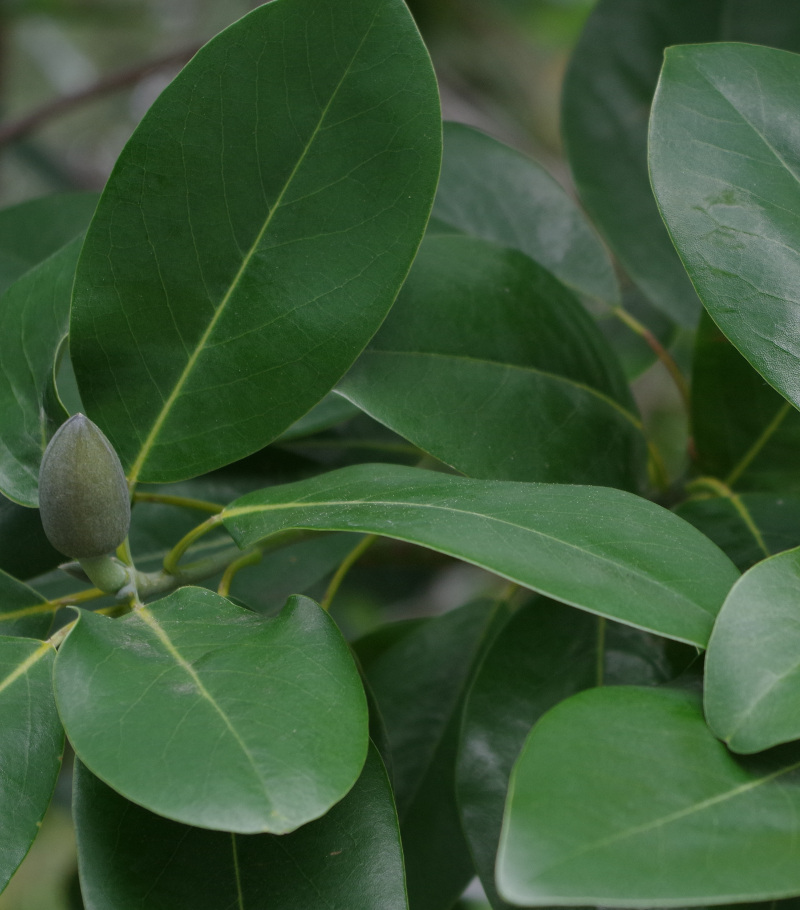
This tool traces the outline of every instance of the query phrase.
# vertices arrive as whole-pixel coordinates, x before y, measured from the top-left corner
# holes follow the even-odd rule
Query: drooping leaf
[[[0,210],[0,294],[27,271],[51,255],[82,233],[88,226],[97,203],[98,196],[93,193],[73,193],[47,196],[28,201]]]
[[[442,230],[450,228],[524,252],[576,292],[608,302],[617,302],[619,291],[611,262],[605,249],[580,209],[549,173],[535,161],[485,134],[461,123],[445,122],[443,130],[444,140],[441,176],[434,204],[433,215]]]
[[[435,235],[425,241],[410,276],[384,326],[342,382],[337,390],[380,422],[459,471],[474,477],[551,482],[583,482],[638,489],[644,471],[645,445],[633,400],[622,370],[595,325],[572,294],[542,268],[522,254],[471,237]]]
[[[691,523],[720,547],[741,571],[745,571],[753,565],[769,556],[800,545],[800,497],[793,495],[746,493],[731,498],[721,497],[688,500],[675,508],[676,513]]]
[[[795,331],[800,273],[800,234],[795,213],[800,201],[800,142],[792,126],[800,109],[794,86],[800,76],[800,55],[753,45],[719,44],[672,48],[667,53],[651,120],[650,159],[654,190],[674,242],[700,296],[713,319],[758,372],[795,405],[800,405],[799,350]]]
[[[51,676],[55,649],[47,642],[0,636],[0,789],[0,890],[4,888],[33,843],[53,792],[60,767],[64,738],[53,699]]]
[[[37,638],[47,635],[52,621],[53,611],[49,607],[45,598],[35,590],[0,569],[0,636],[22,636]]]
[[[55,673],[56,696],[62,720],[78,756],[98,776],[128,798],[164,816],[193,825],[243,833],[290,831],[323,814],[348,791],[360,773],[366,751],[368,719],[363,691],[348,648],[331,619],[307,598],[292,598],[278,618],[265,620],[204,589],[186,587],[117,621],[84,611],[59,652]]]
[[[676,639],[705,646],[715,615],[739,573],[721,551],[694,528],[655,504],[616,489],[474,480],[393,465],[359,465],[301,482],[259,491],[236,500],[223,512],[224,524],[242,548],[285,529],[345,530],[379,534],[425,546],[475,564],[559,600]]]
[[[800,626],[797,607],[800,584],[800,549],[794,549],[764,560],[744,574],[731,591],[719,615],[709,643],[706,665],[705,700],[706,717],[713,731],[736,752],[749,753],[761,751],[777,744],[800,738],[797,704],[800,697]]]
[[[64,247],[21,278],[4,294],[0,303],[0,489],[8,498],[25,506],[36,506],[38,502],[38,472],[42,454],[51,435],[67,415],[55,393],[54,373],[58,348],[67,331],[72,283],[81,243],[80,237]]]
[[[735,757],[713,735],[705,723],[698,697],[690,692],[659,688],[607,687],[585,691],[557,705],[535,725],[514,768],[496,870],[499,890],[506,900],[523,905],[670,907],[771,900],[800,894],[800,868],[797,863],[796,822],[800,805],[800,752],[794,747],[746,759]]]
[[[82,889],[87,910],[136,910],[146,905],[149,910],[219,910],[224,907],[266,907],[281,910],[407,910],[399,832],[391,792],[381,761],[373,746],[360,777],[349,794],[321,818],[288,835],[240,835],[189,827],[153,814],[125,800],[77,763],[75,786],[75,813]]]
[[[722,479],[737,489],[752,490],[772,489],[787,492],[800,491],[800,467],[797,456],[800,445],[800,414],[759,375],[731,344],[708,316],[704,313],[697,332],[692,373],[692,431],[699,470]]]
[[[461,710],[472,664],[496,620],[494,604],[481,600],[415,626],[369,663],[365,673],[384,722],[391,757],[392,777],[402,835],[410,904],[416,910],[440,910],[451,907],[474,874],[473,863],[462,833],[455,792],[455,766]]]
[[[440,118],[435,78],[424,46],[403,0],[356,0],[345,5],[310,0],[262,4],[203,48],[155,103],[120,156],[98,206],[78,268],[71,323],[73,362],[86,409],[117,448],[131,480],[164,482],[194,476],[252,453],[283,432],[322,398],[347,369],[382,321],[407,273],[429,215],[440,162]]]
[[[691,657],[691,648],[671,645],[682,653],[673,655],[666,640],[615,623],[611,624],[543,598],[538,598],[518,610],[498,634],[484,658],[472,681],[464,708],[457,772],[458,795],[463,826],[482,884],[495,910],[505,910],[509,905],[501,900],[494,886],[494,869],[511,769],[529,731],[542,714],[568,696],[596,684],[656,684],[674,677]]]

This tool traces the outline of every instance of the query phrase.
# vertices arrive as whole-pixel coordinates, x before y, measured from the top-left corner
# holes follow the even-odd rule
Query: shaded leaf
[[[18,578],[27,579],[48,571],[63,561],[64,557],[51,546],[45,537],[38,511],[18,505],[0,495],[0,569]]]
[[[132,480],[167,482],[201,474],[258,450],[310,410],[341,377],[382,321],[407,273],[428,218],[440,163],[440,117],[435,79],[427,52],[402,0],[355,0],[345,6],[310,0],[261,5],[202,49],[155,103],[120,156],[98,206],[78,268],[71,323],[71,353],[86,410],[115,445]]]
[[[49,607],[44,597],[32,588],[0,570],[0,636],[25,636],[33,638],[42,638],[48,634],[52,621],[53,612]]]
[[[360,777],[349,794],[321,818],[288,835],[239,835],[188,827],[153,814],[125,800],[78,763],[75,784],[75,812],[82,886],[87,910],[134,910],[146,905],[149,910],[218,910],[223,907],[268,907],[275,910],[407,910],[399,832],[389,784],[376,751],[372,747]]]
[[[656,505],[625,492],[603,488],[472,480],[393,465],[360,465],[297,483],[263,490],[238,499],[223,512],[224,523],[241,548],[284,529],[345,530],[379,534],[425,546],[475,564],[559,600],[673,638],[704,646],[717,611],[739,573],[721,551],[694,528]]]
[[[59,711],[75,751],[88,767],[122,794],[153,811],[184,823],[243,833],[290,831],[323,814],[349,790],[363,766],[368,722],[363,690],[347,647],[330,618],[307,598],[292,598],[278,618],[265,620],[204,589],[186,587],[117,621],[84,611],[60,650],[54,675]]]

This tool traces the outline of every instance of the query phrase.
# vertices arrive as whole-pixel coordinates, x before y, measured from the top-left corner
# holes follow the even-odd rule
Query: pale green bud
[[[130,498],[124,472],[117,454],[101,430],[83,414],[76,414],[64,423],[53,436],[44,453],[39,473],[39,501],[42,524],[50,543],[62,553],[75,559],[97,557],[112,553],[127,536],[130,523]]]

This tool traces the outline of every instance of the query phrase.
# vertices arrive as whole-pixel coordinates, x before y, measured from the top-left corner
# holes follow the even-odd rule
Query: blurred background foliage
[[[150,104],[198,47],[260,3],[243,0],[0,0],[0,208],[54,192],[101,189],[119,152]],[[594,0],[408,0],[431,52],[440,82],[444,117],[473,125],[534,157],[569,188],[568,169],[562,157],[559,130],[559,104],[562,79],[571,50]],[[78,910],[81,905],[76,886],[74,843],[69,812],[69,775],[64,775],[40,836],[6,892],[0,896],[0,910]],[[482,586],[469,566],[452,566],[426,594],[432,612],[453,608]],[[368,614],[375,594],[366,563],[363,590],[354,587],[349,590],[350,618],[357,616],[361,599]],[[459,910],[487,908],[474,887],[463,900]],[[645,377],[639,383],[639,398],[648,397],[648,383],[667,389],[663,382]]]

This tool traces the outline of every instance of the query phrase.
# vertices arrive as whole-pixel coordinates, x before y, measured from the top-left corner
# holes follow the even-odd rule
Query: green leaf
[[[455,769],[461,709],[473,662],[496,617],[492,602],[480,601],[427,621],[409,631],[367,665],[366,674],[387,732],[394,788],[402,834],[410,903],[417,910],[449,909],[474,875],[473,864],[462,831],[456,800]]]
[[[504,823],[497,870],[498,889],[506,900],[525,905],[667,907],[768,900],[800,894],[800,868],[797,863],[796,821],[800,810],[800,753],[796,747],[749,759],[736,758],[715,738],[704,722],[699,697],[685,691],[623,687],[592,689],[562,702],[539,721],[532,731],[514,769]]]
[[[48,571],[64,561],[64,557],[49,544],[44,533],[38,511],[23,507],[7,499],[0,494],[0,569],[18,578],[27,579]]]
[[[242,833],[286,833],[323,814],[349,790],[360,773],[366,751],[368,719],[363,689],[348,649],[331,619],[307,598],[293,597],[279,616],[267,621],[204,589],[186,587],[117,621],[82,610],[77,624],[60,649],[54,676],[59,711],[77,755],[92,771],[126,797],[155,812],[183,823]]]
[[[339,424],[359,414],[359,410],[335,392],[331,392],[316,406],[281,435],[280,441],[285,442],[310,436]]]
[[[693,499],[680,504],[675,510],[677,514],[691,523],[720,547],[742,572],[766,557],[800,545],[800,496],[750,493],[727,498],[719,496],[705,499]]]
[[[673,638],[705,647],[715,615],[739,573],[719,549],[691,526],[655,504],[616,489],[474,480],[393,465],[358,465],[302,482],[266,489],[240,498],[223,511],[223,522],[241,548],[284,529],[344,530],[378,534],[425,546],[475,564],[559,600]]]
[[[42,197],[3,209],[0,213],[0,293],[35,265],[47,258],[84,231],[88,226],[97,203],[98,196],[93,193],[77,193]]]
[[[449,227],[524,252],[576,292],[608,302],[618,302],[619,289],[609,256],[581,210],[546,170],[533,160],[483,133],[460,123],[446,122],[443,131],[444,137],[442,171],[433,211],[441,230]]]
[[[78,266],[71,324],[73,364],[87,411],[117,448],[131,480],[164,482],[194,476],[258,450],[298,420],[331,389],[380,325],[408,271],[431,209],[440,162],[440,119],[435,77],[424,46],[403,0],[360,0],[332,6],[319,0],[286,1],[262,5],[203,48],[154,104],[121,154],[102,197]]]
[[[379,757],[371,747],[362,774],[349,794],[320,819],[284,836],[265,834],[248,837],[190,827],[159,817],[129,802],[102,783],[79,762],[76,767],[75,810],[82,889],[87,910],[137,910],[146,906],[150,910],[219,910],[224,907],[260,907],[283,910],[407,910],[400,839],[390,787]]]
[[[732,589],[720,613],[710,640],[706,664],[705,704],[706,716],[711,729],[736,752],[747,753],[757,752],[778,744],[800,738],[800,721],[797,714],[797,706],[800,695],[800,628],[797,617],[797,593],[800,582],[800,549],[794,549],[765,560],[746,572]]]
[[[498,634],[484,658],[472,682],[464,709],[457,772],[458,795],[463,826],[482,884],[495,910],[509,907],[500,898],[494,886],[494,872],[504,807],[512,766],[532,725],[549,709],[572,694],[599,683],[657,684],[673,677],[686,663],[692,649],[680,647],[680,654],[670,654],[666,640],[580,613],[553,601],[537,598],[517,611]]]
[[[503,249],[476,238],[436,235],[426,240],[397,302],[382,329],[337,389],[371,416],[442,461],[470,476],[497,479],[592,483],[638,489],[645,468],[645,443],[625,376],[595,325],[576,299],[546,271],[517,251]],[[478,418],[482,431],[474,431]]]
[[[704,314],[696,337],[692,379],[692,428],[698,464],[701,471],[723,479],[737,489],[754,490],[774,489],[783,492],[800,491],[800,466],[796,455],[800,444],[800,416],[781,395],[771,388],[729,342],[708,316]]]
[[[61,765],[64,737],[53,700],[51,676],[55,650],[49,643],[0,636],[0,728],[3,732],[0,738],[0,815],[3,820],[0,830],[0,891],[4,888],[33,843],[52,795]]]
[[[799,348],[794,341],[800,259],[800,236],[795,215],[800,199],[798,176],[800,146],[791,126],[800,108],[793,88],[800,76],[800,57],[783,51],[749,45],[723,44],[672,48],[667,53],[651,122],[651,169],[655,193],[674,242],[706,308],[719,327],[762,376],[795,405],[800,404]]]
[[[71,289],[81,242],[79,237],[22,277],[4,294],[0,306],[0,446],[0,489],[8,498],[25,506],[36,506],[38,502],[38,472],[42,454],[53,432],[67,416],[55,393],[54,372],[58,348],[67,332]]]
[[[24,584],[3,571],[0,571],[0,636],[24,636],[32,638],[39,638],[47,635],[52,622],[53,612],[44,597],[32,588]]]

